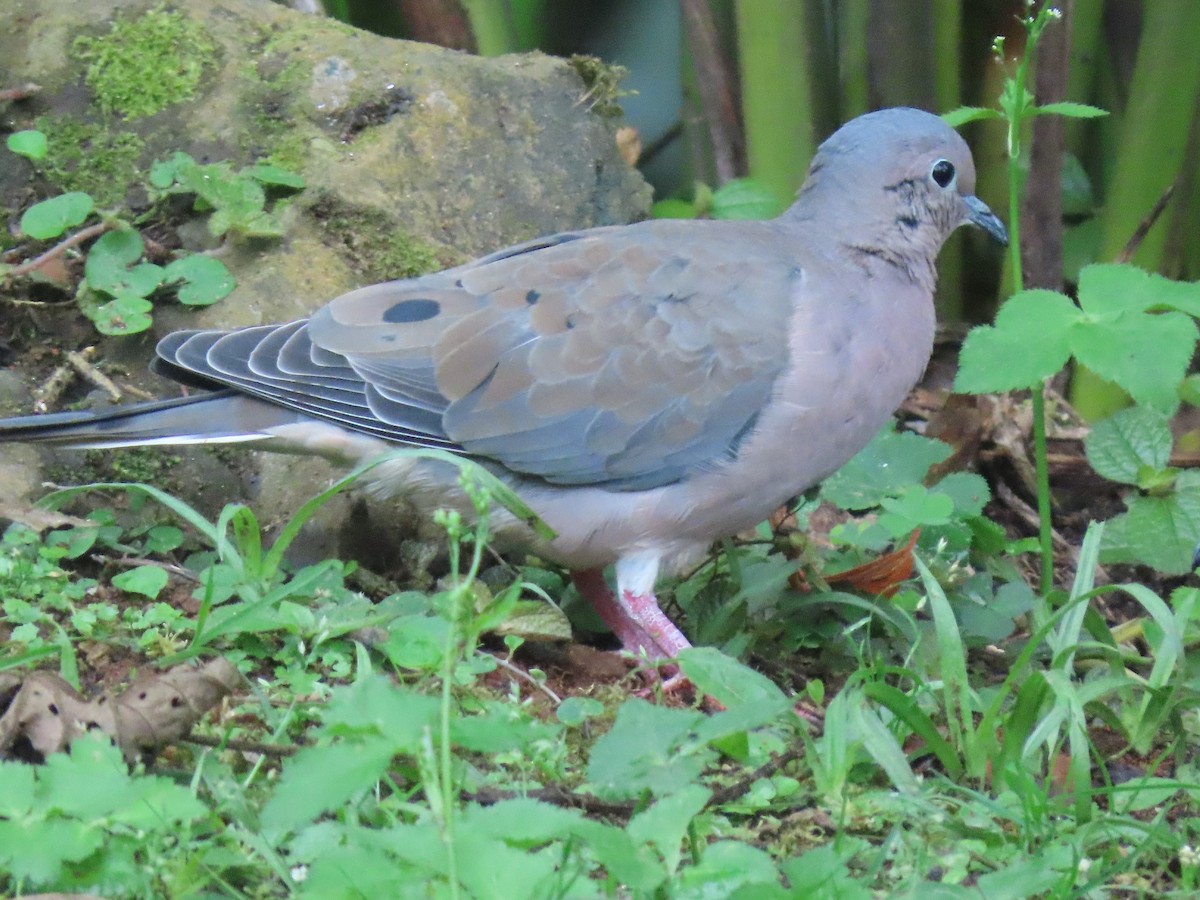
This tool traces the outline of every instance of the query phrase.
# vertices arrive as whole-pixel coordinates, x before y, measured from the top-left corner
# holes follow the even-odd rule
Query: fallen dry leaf
[[[38,671],[19,679],[8,672],[0,683],[0,707],[6,707],[0,718],[0,754],[40,763],[51,753],[66,751],[74,739],[85,732],[99,730],[110,736],[129,761],[186,736],[201,716],[235,688],[241,677],[231,662],[218,658],[199,666],[184,663],[163,673],[145,674],[116,696],[106,693],[90,701],[55,673]]]

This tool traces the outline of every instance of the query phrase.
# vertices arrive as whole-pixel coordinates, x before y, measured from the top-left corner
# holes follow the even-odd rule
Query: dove
[[[878,432],[922,374],[932,350],[937,253],[954,229],[970,223],[1006,243],[1006,227],[974,194],[975,168],[967,143],[938,117],[916,109],[891,107],[850,120],[819,146],[792,207],[768,221],[655,220],[562,233],[524,243],[439,273],[364,287],[338,297],[303,320],[224,331],[184,331],[167,335],[157,346],[156,370],[208,392],[100,411],[49,414],[0,421],[0,441],[51,442],[79,447],[233,442],[361,464],[399,446],[436,448],[471,458],[508,483],[556,535],[547,539],[505,508],[491,511],[491,531],[500,546],[516,544],[571,570],[574,583],[627,650],[654,660],[673,659],[690,641],[657,605],[656,582],[701,560],[714,541],[750,529],[783,504],[836,471]],[[451,464],[407,456],[382,462],[369,473],[371,491],[406,495],[420,508],[473,510]],[[615,567],[615,591],[603,572]]]

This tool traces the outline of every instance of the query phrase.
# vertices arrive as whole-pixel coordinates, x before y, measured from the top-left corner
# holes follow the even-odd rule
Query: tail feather
[[[303,417],[296,413],[229,390],[159,401],[115,407],[109,410],[65,412],[0,420],[0,443],[11,442],[48,443],[84,449],[114,448],[135,446],[246,442],[272,439],[269,428],[295,423]]]

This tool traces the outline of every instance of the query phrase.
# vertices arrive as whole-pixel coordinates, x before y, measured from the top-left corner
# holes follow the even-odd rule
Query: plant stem
[[[1024,122],[1033,116],[1033,108],[1026,96],[1030,60],[1034,57],[1039,36],[1048,19],[1044,6],[1029,27],[1027,43],[1013,78],[1014,84],[1011,107],[1006,110],[1008,129],[1007,147],[1009,194],[1010,261],[1013,283],[1016,290],[1024,289],[1020,234],[1020,214],[1023,180],[1020,162]],[[1041,562],[1040,590],[1044,596],[1053,588],[1053,546],[1043,383],[1031,386],[1031,401]]]
[[[454,791],[453,764],[450,734],[452,714],[452,685],[460,654],[462,610],[468,583],[460,578],[460,535],[450,532],[449,548],[451,583],[449,627],[443,652],[439,717],[438,756],[438,785],[441,795],[442,820],[440,824],[446,853],[448,882],[452,899],[459,897],[459,883],[457,875],[457,860],[454,830],[454,815],[457,798]]]

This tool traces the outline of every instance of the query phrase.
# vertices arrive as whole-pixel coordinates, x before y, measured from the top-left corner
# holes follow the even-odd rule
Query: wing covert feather
[[[445,272],[363,288],[334,299],[305,323],[172,340],[162,354],[167,361],[258,395],[399,442],[453,447],[557,484],[594,484],[621,491],[657,487],[728,459],[756,419],[787,362],[787,332],[798,271],[792,257],[768,223],[753,241],[739,222],[737,242],[727,238],[726,223],[687,223],[685,244],[675,222],[659,221],[543,239]]]

